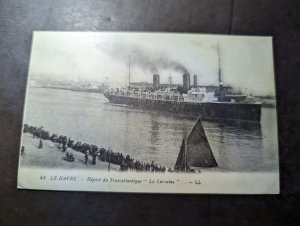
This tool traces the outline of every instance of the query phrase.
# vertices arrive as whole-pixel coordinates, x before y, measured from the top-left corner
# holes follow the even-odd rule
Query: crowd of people
[[[160,172],[164,172],[167,170],[165,166],[160,166],[152,161],[151,164],[139,161],[132,158],[128,155],[124,156],[121,152],[114,152],[109,148],[101,148],[96,145],[91,144],[83,143],[79,141],[75,142],[76,141],[71,139],[73,138],[62,135],[54,134],[50,134],[49,131],[44,130],[43,127],[36,127],[25,124],[24,127],[23,132],[32,134],[34,138],[40,138],[40,146],[43,139],[44,140],[49,140],[58,144],[59,148],[64,152],[66,152],[68,147],[76,151],[84,154],[85,164],[89,164],[88,163],[89,156],[92,156],[92,164],[95,165],[97,160],[114,164],[119,165],[121,171],[137,171]],[[67,158],[71,154],[67,151]],[[74,158],[72,154],[72,160]]]

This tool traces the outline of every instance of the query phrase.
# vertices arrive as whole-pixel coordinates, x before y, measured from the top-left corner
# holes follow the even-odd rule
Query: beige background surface
[[[93,1],[66,0],[56,1],[32,0],[0,0],[0,7],[0,128],[0,157],[1,161],[0,168],[0,225],[7,225],[299,225],[300,163],[299,150],[299,108],[300,20],[300,4],[298,0],[208,0],[198,1],[160,0]],[[19,144],[30,49],[33,30],[99,31],[110,30],[195,32],[204,33],[259,35],[274,35],[275,68],[278,100],[281,185],[281,194],[276,196],[170,195],[151,195],[38,191],[16,190]]]

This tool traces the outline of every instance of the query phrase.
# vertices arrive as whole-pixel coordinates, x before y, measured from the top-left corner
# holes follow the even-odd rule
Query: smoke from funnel
[[[176,71],[182,74],[188,74],[188,71],[184,65],[179,62],[174,61],[166,57],[164,53],[157,53],[159,52],[154,53],[146,50],[135,44],[118,41],[116,42],[109,48],[104,49],[112,58],[124,61],[124,59],[128,59],[130,54],[131,58],[132,66],[137,67],[141,69],[146,72],[150,72],[152,74],[159,74],[159,69],[167,69]]]
[[[158,74],[158,72],[157,68],[153,67],[151,67],[150,70],[151,73],[154,74]]]

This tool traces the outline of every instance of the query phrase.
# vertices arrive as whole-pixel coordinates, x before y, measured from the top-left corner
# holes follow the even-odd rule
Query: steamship
[[[203,119],[241,120],[259,122],[261,117],[261,102],[256,102],[249,96],[241,94],[234,94],[231,87],[223,84],[221,77],[220,58],[219,50],[218,48],[219,64],[219,71],[218,69],[219,82],[218,86],[198,86],[197,81],[197,74],[193,78],[194,82],[193,86],[191,86],[189,74],[183,74],[183,85],[172,85],[170,81],[169,84],[160,84],[160,79],[158,74],[153,75],[153,84],[134,84],[130,83],[130,61],[129,64],[129,84],[127,88],[117,89],[110,89],[104,92],[104,96],[112,103],[126,105],[138,108],[153,110],[158,110],[175,113],[181,113],[191,115],[195,115]]]

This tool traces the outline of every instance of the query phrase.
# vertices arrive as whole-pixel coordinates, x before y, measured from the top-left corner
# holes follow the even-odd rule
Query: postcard
[[[35,31],[33,36],[20,146],[18,177],[18,189],[113,192],[199,194],[203,193],[222,194],[279,194],[278,132],[277,127],[275,80],[273,58],[272,37],[243,36],[173,33],[133,32],[63,32]]]

